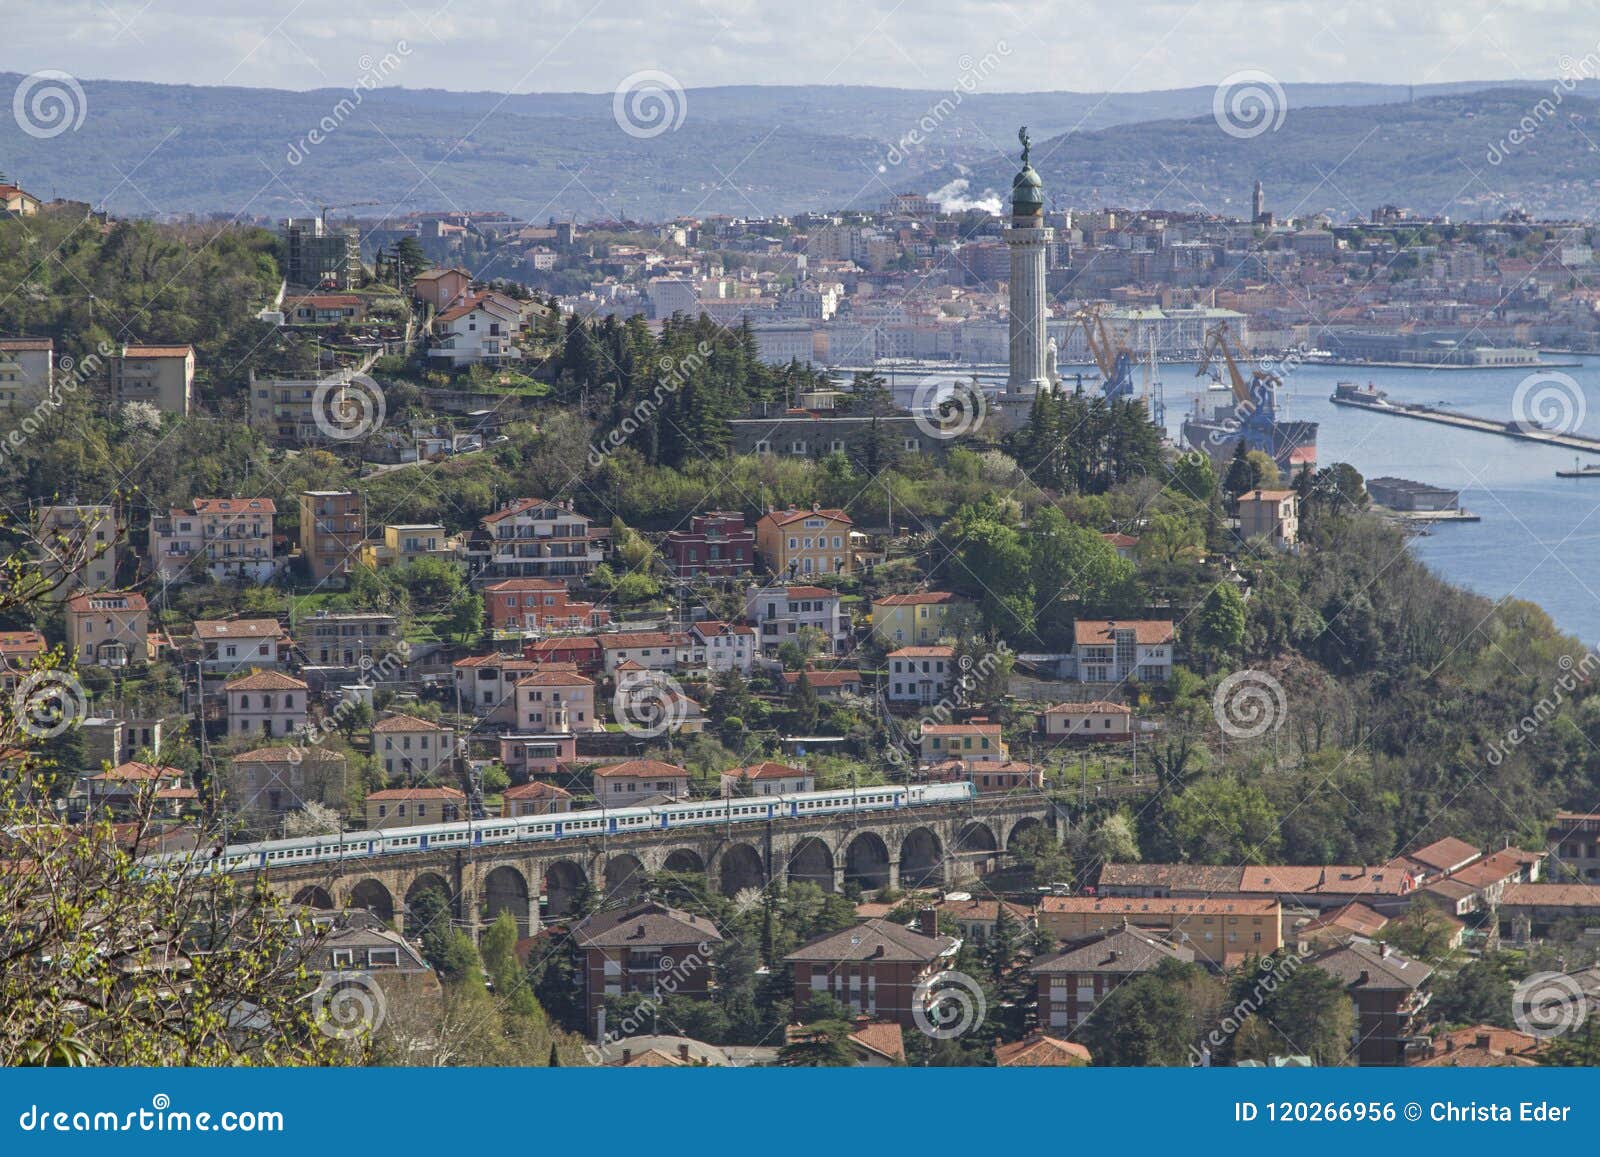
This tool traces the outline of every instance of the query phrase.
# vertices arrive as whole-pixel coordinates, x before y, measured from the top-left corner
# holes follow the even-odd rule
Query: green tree
[[[792,726],[796,734],[809,735],[815,732],[819,716],[819,705],[816,693],[805,670],[801,670],[789,697],[788,706]]]
[[[1244,640],[1246,624],[1246,610],[1244,600],[1232,582],[1222,581],[1213,587],[1200,608],[1196,630],[1197,640],[1209,657],[1221,660],[1237,652]]]
[[[1278,814],[1259,787],[1228,777],[1221,776],[1196,783],[1166,804],[1163,817],[1186,861],[1205,864],[1256,864],[1272,862],[1279,845]]]
[[[778,1050],[778,1064],[782,1067],[848,1067],[854,1064],[854,1052],[849,1040],[850,1024],[842,1020],[819,1020],[810,1023],[788,1043]]]

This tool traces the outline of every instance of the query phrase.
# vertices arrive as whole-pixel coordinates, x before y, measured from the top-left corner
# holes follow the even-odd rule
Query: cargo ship
[[[1241,356],[1230,339],[1226,322],[1208,330],[1196,376],[1204,376],[1216,363],[1226,369],[1227,382],[1216,372],[1218,385],[1195,399],[1192,411],[1182,424],[1182,438],[1189,448],[1206,452],[1220,466],[1232,459],[1240,445],[1269,454],[1286,481],[1304,469],[1316,468],[1318,423],[1280,419],[1278,405],[1279,374],[1264,368],[1253,369],[1247,378]]]
[[[1209,397],[1195,397],[1193,408],[1182,424],[1182,440],[1190,449],[1203,450],[1223,468],[1234,456],[1239,442],[1245,438],[1248,449],[1260,449],[1273,458],[1285,480],[1307,468],[1316,469],[1319,422],[1312,421],[1258,418],[1241,420],[1241,408],[1227,391],[1207,391],[1226,394],[1229,400],[1219,404]]]

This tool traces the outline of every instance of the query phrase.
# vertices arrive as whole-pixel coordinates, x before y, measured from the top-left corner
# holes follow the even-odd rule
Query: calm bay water
[[[1366,477],[1395,476],[1460,489],[1464,506],[1484,519],[1477,523],[1439,524],[1411,540],[1411,551],[1449,581],[1490,598],[1517,597],[1544,607],[1559,627],[1593,646],[1600,638],[1600,478],[1560,479],[1554,471],[1574,466],[1574,453],[1507,438],[1333,405],[1328,399],[1338,381],[1374,382],[1395,401],[1441,404],[1494,420],[1510,419],[1512,394],[1530,371],[1525,369],[1445,370],[1302,366],[1290,373],[1280,396],[1285,417],[1319,421],[1319,463],[1349,462]],[[1192,364],[1163,366],[1168,425],[1175,440],[1195,390],[1206,383],[1194,376]],[[1581,385],[1587,402],[1585,418],[1576,431],[1600,438],[1600,359],[1559,357],[1552,360],[1581,362],[1577,368],[1561,368]],[[899,404],[910,405],[918,375],[901,373],[893,382]],[[1580,461],[1600,464],[1600,455],[1583,455]]]
[[[1413,553],[1453,583],[1492,598],[1514,597],[1540,604],[1560,627],[1592,646],[1600,638],[1600,478],[1561,479],[1554,472],[1574,466],[1574,453],[1497,436],[1333,405],[1328,399],[1338,381],[1374,382],[1395,401],[1439,404],[1493,420],[1509,419],[1515,387],[1530,373],[1524,369],[1458,371],[1353,367],[1303,366],[1293,371],[1281,396],[1288,417],[1319,421],[1318,462],[1347,461],[1367,477],[1391,475],[1461,489],[1463,506],[1484,519],[1478,523],[1440,524],[1410,542]],[[1584,420],[1575,432],[1600,437],[1600,359],[1551,358],[1581,361],[1580,367],[1560,369],[1579,383],[1588,402]],[[1164,373],[1170,425],[1179,423],[1193,381],[1184,367],[1173,366]],[[1600,455],[1581,455],[1581,462],[1600,464]]]

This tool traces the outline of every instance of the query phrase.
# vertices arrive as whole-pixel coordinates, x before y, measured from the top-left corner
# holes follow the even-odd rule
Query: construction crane
[[[1228,323],[1221,322],[1208,331],[1202,349],[1195,376],[1203,376],[1212,371],[1213,364],[1220,359],[1225,370],[1235,402],[1235,409],[1247,448],[1271,452],[1274,444],[1273,430],[1278,421],[1277,391],[1282,382],[1279,374],[1258,368],[1252,370],[1248,382],[1239,364],[1240,358],[1229,338]]]
[[[1131,398],[1134,393],[1133,374],[1134,358],[1124,342],[1112,334],[1099,307],[1087,305],[1076,312],[1075,319],[1083,330],[1088,350],[1103,379],[1103,394],[1106,399]]]
[[[320,206],[321,211],[319,217],[322,227],[326,231],[327,221],[327,213],[331,210],[362,206],[369,206],[383,204],[378,200],[362,200],[360,201],[337,204],[324,204]]]

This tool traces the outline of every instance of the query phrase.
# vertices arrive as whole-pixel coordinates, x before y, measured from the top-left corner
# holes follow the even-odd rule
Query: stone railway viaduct
[[[476,934],[503,911],[511,911],[524,936],[541,927],[541,895],[546,918],[570,912],[580,888],[589,882],[611,900],[636,894],[647,874],[663,871],[702,874],[725,895],[774,883],[807,881],[834,892],[856,882],[863,890],[954,883],[980,875],[1028,828],[1054,824],[1051,802],[1032,794],[925,806],[896,811],[875,811],[442,850],[374,856],[332,864],[288,865],[270,868],[269,884],[293,901],[323,908],[367,907],[404,932],[406,914],[419,894],[433,888],[448,896],[455,918]]]

